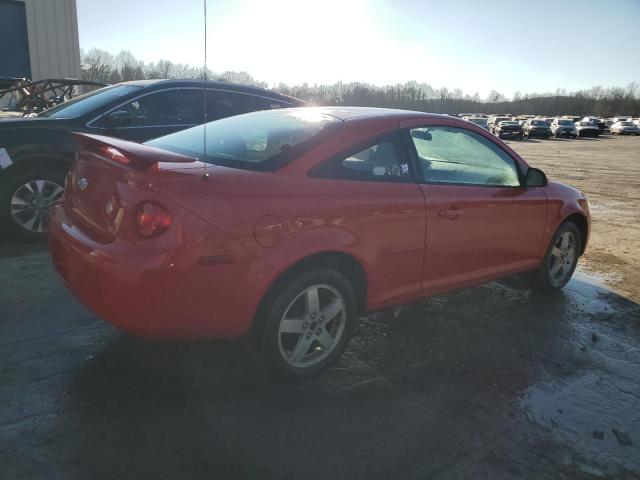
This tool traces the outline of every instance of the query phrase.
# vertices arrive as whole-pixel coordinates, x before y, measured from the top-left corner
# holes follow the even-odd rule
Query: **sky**
[[[597,86],[626,86],[632,82],[640,82],[640,0],[454,0],[207,0],[207,65],[213,72],[245,71],[258,80],[274,85],[280,82],[291,84],[360,81],[378,85],[401,83],[412,80],[428,83],[437,88],[461,89],[465,94],[486,96],[493,89],[510,96],[515,92],[549,92],[560,88],[572,91]],[[80,47],[86,51],[95,47],[115,54],[125,49],[144,62],[156,62],[161,59],[201,66],[204,62],[204,25],[203,0],[77,0]]]

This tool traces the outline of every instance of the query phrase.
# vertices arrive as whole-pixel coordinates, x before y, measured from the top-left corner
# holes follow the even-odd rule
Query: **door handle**
[[[464,210],[456,209],[447,209],[439,211],[439,215],[442,217],[447,217],[452,220],[456,219],[464,213]]]

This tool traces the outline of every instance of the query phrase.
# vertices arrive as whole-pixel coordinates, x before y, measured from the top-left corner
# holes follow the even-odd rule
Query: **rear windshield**
[[[546,126],[548,125],[546,121],[542,120],[535,120],[531,122],[534,126]]]
[[[46,110],[40,113],[38,117],[65,118],[74,118],[82,116],[115,100],[134,91],[142,89],[141,87],[132,85],[117,85],[102,88],[76,97],[59,105]]]
[[[620,125],[625,126],[631,126],[635,125],[631,122],[625,121],[620,123],[622,124]]]
[[[573,125],[573,122],[570,120],[564,119],[560,119],[556,122],[560,125]]]
[[[288,109],[255,112],[223,119],[198,126],[146,142],[147,145],[198,158],[207,163],[235,168],[255,170],[275,170],[304,152],[342,126],[342,120],[323,113],[318,109],[304,108]],[[206,130],[206,155],[204,155],[204,134]]]
[[[487,120],[483,118],[470,118],[469,121],[478,125],[485,126],[487,125]]]

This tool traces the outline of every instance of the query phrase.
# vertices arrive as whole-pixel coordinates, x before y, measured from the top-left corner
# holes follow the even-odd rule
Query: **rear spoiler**
[[[116,138],[99,135],[81,133],[75,132],[74,135],[78,147],[77,151],[89,151],[103,156],[110,160],[116,161],[123,164],[129,165],[134,169],[144,170],[160,162],[183,163],[191,163],[197,161],[196,158],[171,152],[166,150],[137,143]]]

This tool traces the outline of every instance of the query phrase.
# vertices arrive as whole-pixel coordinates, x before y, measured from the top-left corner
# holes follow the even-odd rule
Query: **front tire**
[[[575,270],[581,252],[582,245],[582,241],[580,233],[576,225],[572,222],[565,222],[558,228],[553,237],[543,261],[536,274],[534,284],[534,289],[549,291],[562,289],[570,280]]]
[[[339,272],[329,269],[317,269],[300,274],[281,286],[269,302],[262,318],[257,319],[260,323],[257,329],[259,354],[270,370],[279,376],[291,379],[302,379],[314,376],[336,361],[344,351],[351,337],[353,321],[357,313],[357,302],[354,288],[348,279]]]
[[[34,241],[46,239],[49,206],[63,195],[65,172],[51,169],[33,168],[26,168],[11,174],[0,186],[0,224],[8,233],[12,237],[24,241]]]

